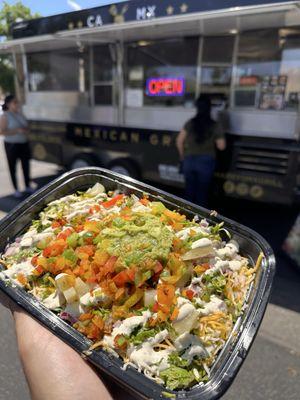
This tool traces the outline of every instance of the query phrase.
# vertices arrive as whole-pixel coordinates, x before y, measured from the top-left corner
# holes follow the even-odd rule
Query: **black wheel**
[[[99,164],[98,160],[91,154],[79,154],[74,157],[69,165],[69,169],[72,170],[74,169],[87,167],[94,166],[98,166]]]
[[[116,159],[109,164],[108,168],[112,171],[123,175],[126,176],[134,178],[139,178],[139,172],[138,168],[133,161],[125,159]]]

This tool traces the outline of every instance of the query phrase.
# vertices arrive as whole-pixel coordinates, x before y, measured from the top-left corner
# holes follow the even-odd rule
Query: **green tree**
[[[12,5],[9,4],[5,1],[2,2],[2,7],[0,10],[0,33],[1,41],[5,41],[11,38],[11,25],[15,22],[26,20],[39,17],[39,14],[32,14],[30,8],[25,6],[19,1]],[[12,60],[10,55],[0,55],[0,87],[4,93],[13,92],[14,90],[14,70]]]

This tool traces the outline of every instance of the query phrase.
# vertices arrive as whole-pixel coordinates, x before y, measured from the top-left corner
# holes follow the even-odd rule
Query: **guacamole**
[[[116,218],[111,225],[112,226],[103,229],[97,238],[97,247],[100,249],[106,249],[111,255],[118,256],[120,260],[127,266],[133,264],[137,264],[146,259],[160,260],[163,261],[167,259],[171,250],[174,234],[166,225],[161,222],[160,217],[149,213],[135,213],[134,217],[130,220],[126,221],[120,218]]]

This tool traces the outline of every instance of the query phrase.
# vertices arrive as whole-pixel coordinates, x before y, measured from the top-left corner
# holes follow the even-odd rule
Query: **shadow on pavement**
[[[0,198],[0,211],[7,213],[9,212],[23,201],[28,197],[31,195],[22,194],[24,195],[19,199],[16,199],[12,194],[10,195],[4,196]],[[46,176],[41,177],[33,179],[33,181],[37,186],[37,190],[41,188],[48,183],[55,179],[63,173],[63,171],[59,171],[57,174]]]
[[[300,313],[300,270],[285,254],[282,250],[282,245],[285,239],[294,223],[299,212],[299,207],[295,206],[285,206],[270,204],[256,203],[248,201],[232,199],[215,198],[211,207],[223,215],[247,226],[253,229],[263,236],[270,244],[274,250],[277,261],[277,269],[271,299],[272,303],[295,311]],[[10,196],[0,198],[0,211],[8,212],[26,198],[18,200]],[[40,188],[59,176],[64,171],[59,171],[57,174],[38,178],[34,180],[38,187]],[[172,192],[178,196],[182,196],[182,190],[160,185],[161,189]]]

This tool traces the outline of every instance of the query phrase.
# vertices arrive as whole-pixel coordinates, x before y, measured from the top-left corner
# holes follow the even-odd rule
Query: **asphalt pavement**
[[[234,383],[222,399],[227,400],[300,400],[300,394],[300,270],[281,252],[281,244],[292,225],[298,211],[295,207],[286,207],[258,205],[251,203],[233,201],[224,203],[217,203],[218,209],[223,214],[255,229],[266,237],[273,247],[277,257],[277,269],[271,301],[268,307],[261,327],[254,343]],[[12,319],[10,313],[0,304],[0,400],[29,400],[30,396],[18,356]],[[3,152],[2,143],[0,143],[0,218],[19,203],[11,196],[12,190],[8,177],[6,161]],[[32,174],[36,183],[40,186],[47,182],[59,173],[57,167],[49,164],[32,161]],[[120,390],[115,398],[130,400],[131,396]]]

